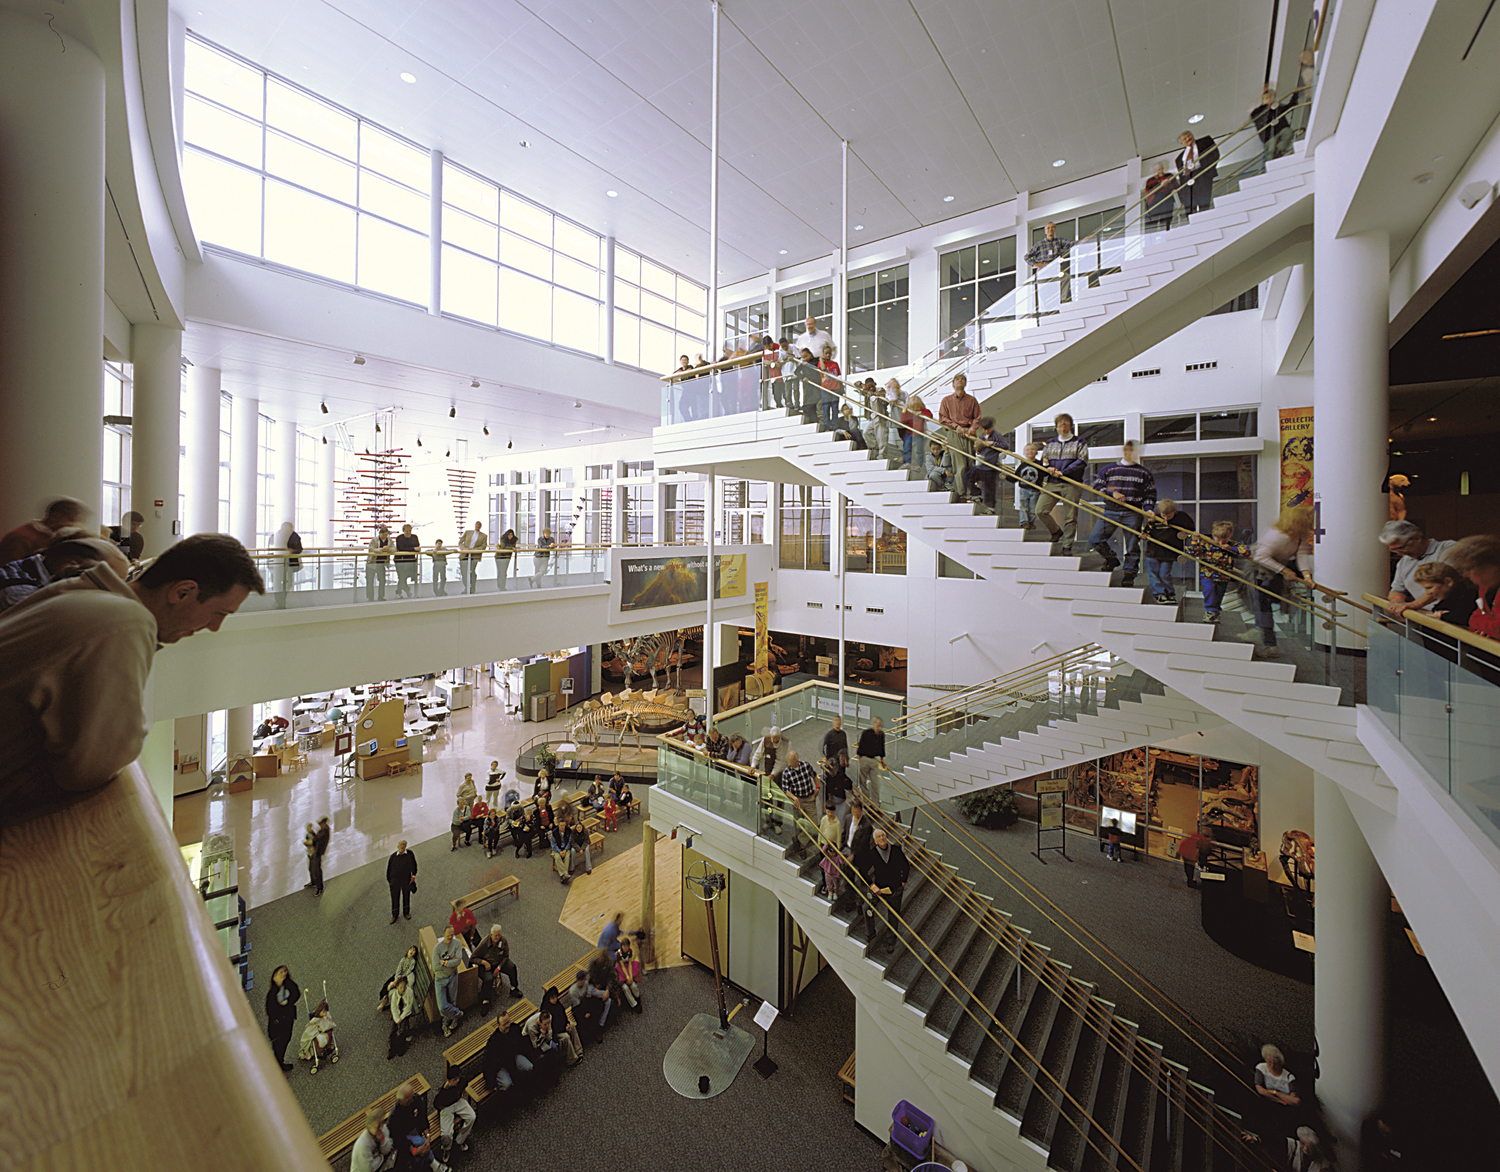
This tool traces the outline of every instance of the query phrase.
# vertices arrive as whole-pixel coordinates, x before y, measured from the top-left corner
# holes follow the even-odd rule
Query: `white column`
[[[709,259],[707,317],[708,362],[717,362],[720,353],[722,334],[722,322],[718,308],[719,174],[720,7],[718,0],[714,0],[713,9],[711,60],[711,132]],[[712,712],[712,694],[709,698],[709,711]]]
[[[839,614],[837,663],[838,679],[838,711],[841,716],[844,712],[846,667],[846,619],[847,569],[846,565],[847,543],[847,507],[848,499],[843,493],[836,493],[833,521],[834,529],[834,570],[839,579]]]
[[[297,428],[292,420],[278,420],[273,428],[275,487],[277,514],[272,520],[277,528],[284,522],[291,522],[296,528],[296,510],[297,504],[296,469]],[[312,534],[303,537],[304,545],[312,543]]]
[[[605,264],[604,279],[605,283],[603,336],[604,342],[604,359],[607,365],[614,365],[615,361],[615,298],[616,238],[611,235],[605,238]]]
[[[232,416],[230,466],[230,532],[248,548],[256,546],[258,510],[259,403],[257,398],[237,393],[232,399]]]
[[[20,13],[0,7],[0,134],[5,158],[0,191],[0,385],[6,424],[0,431],[0,532],[38,514],[45,497],[67,495],[85,502],[97,514],[101,500],[102,432],[102,311],[104,252],[104,76],[100,59],[80,42]]]
[[[847,280],[849,228],[848,140],[841,140],[841,239],[834,285],[833,337],[836,344],[836,359],[847,378],[850,371],[849,364],[847,318]]]
[[[230,763],[238,757],[251,755],[253,747],[253,710],[251,706],[230,708],[227,712],[226,731],[226,752]]]
[[[327,442],[326,437],[320,445],[320,467],[317,491],[319,504],[318,510],[316,544],[325,547],[335,546],[335,519],[337,497],[336,474],[336,443]],[[336,564],[332,558],[319,559],[319,587],[326,589],[333,587]]]
[[[134,369],[132,413],[132,508],[146,518],[140,532],[144,540],[143,557],[154,557],[176,541],[174,527],[178,521],[179,467],[181,436],[182,379],[181,358],[182,330],[162,326],[136,323],[131,327],[131,352]]]
[[[1315,221],[1314,258],[1314,333],[1318,343],[1314,375],[1315,492],[1319,495],[1321,535],[1315,548],[1315,578],[1321,583],[1358,595],[1363,591],[1384,593],[1389,580],[1388,555],[1376,536],[1388,515],[1386,498],[1378,491],[1388,466],[1389,390],[1388,355],[1390,247],[1388,233],[1384,229],[1337,238],[1335,224]],[[1337,190],[1337,153],[1331,141],[1320,146],[1316,159],[1318,182]],[[1349,625],[1358,626],[1362,613],[1355,612]]]
[[[1389,913],[1389,889],[1339,786],[1328,778],[1314,774],[1314,834],[1317,848],[1314,1006],[1320,1073],[1316,1088],[1330,1126],[1344,1151],[1356,1151],[1361,1122],[1380,1104],[1386,1057],[1386,935]]]
[[[430,152],[430,257],[430,284],[428,313],[434,316],[441,316],[442,241],[443,219],[443,153],[433,148]]]
[[[715,708],[714,670],[718,663],[718,640],[714,620],[716,549],[716,493],[717,481],[711,465],[707,480],[705,529],[707,540],[707,592],[705,619],[703,631],[703,684],[706,694],[706,716],[712,718]],[[717,3],[715,7],[716,23],[718,8]]]
[[[188,372],[187,432],[185,438],[188,483],[184,486],[186,515],[184,521],[184,533],[218,532],[220,528],[218,512],[219,494],[221,410],[221,372],[214,368],[194,366]]]

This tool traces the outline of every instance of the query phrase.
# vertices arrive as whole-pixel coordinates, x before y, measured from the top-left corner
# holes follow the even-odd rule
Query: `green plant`
[[[975,825],[987,829],[1006,829],[1018,822],[1019,813],[1013,789],[1007,784],[975,791],[956,798],[956,805],[965,818]]]
[[[545,771],[550,778],[555,778],[558,757],[549,744],[544,744],[536,749],[534,756],[539,771]]]

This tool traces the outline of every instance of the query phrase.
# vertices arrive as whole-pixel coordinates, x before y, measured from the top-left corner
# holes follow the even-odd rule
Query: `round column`
[[[1316,1090],[1342,1151],[1356,1151],[1361,1123],[1381,1102],[1386,1055],[1386,935],[1389,913],[1389,889],[1339,786],[1324,776],[1314,775],[1314,827],[1316,846],[1316,936],[1314,1002],[1320,1071]]]
[[[130,335],[134,371],[132,417],[132,507],[146,519],[140,532],[144,540],[143,557],[153,557],[178,540],[173,527],[179,520],[179,469],[181,438],[181,330],[155,325],[134,324]]]
[[[284,522],[291,522],[296,528],[297,486],[296,481],[297,463],[296,459],[297,433],[295,423],[290,420],[278,420],[273,428],[275,488],[277,512],[273,520],[277,528]],[[312,535],[304,535],[304,544],[312,544]]]
[[[1388,555],[1376,536],[1387,517],[1387,501],[1379,490],[1388,465],[1389,395],[1388,355],[1390,246],[1388,233],[1382,230],[1336,237],[1336,224],[1315,222],[1314,255],[1314,331],[1317,347],[1314,376],[1314,489],[1320,495],[1320,533],[1316,547],[1315,578],[1321,583],[1357,595],[1366,591],[1383,594],[1389,585]],[[1330,173],[1338,163],[1332,140],[1320,145],[1316,158],[1318,183],[1336,191],[1341,181]]]
[[[0,177],[0,402],[5,405],[6,426],[0,429],[0,530],[37,515],[45,497],[67,495],[85,501],[97,515],[101,500],[104,225],[104,75],[100,60],[83,44],[35,20],[0,6],[0,135],[6,160]]]
[[[230,533],[251,550],[257,546],[258,514],[259,398],[236,394],[232,401],[232,418],[230,464]]]
[[[239,757],[249,757],[253,750],[253,709],[250,705],[227,709],[226,742],[227,755],[230,762]]]
[[[320,444],[320,467],[317,491],[318,507],[316,543],[328,549],[335,545],[335,520],[337,499],[336,476],[336,444],[324,439]],[[319,560],[319,588],[327,589],[334,586],[337,563],[333,559],[325,557]]]
[[[183,487],[185,503],[184,531],[188,534],[220,531],[219,502],[221,408],[221,372],[213,367],[189,367],[187,382],[188,395],[185,445],[187,482]]]

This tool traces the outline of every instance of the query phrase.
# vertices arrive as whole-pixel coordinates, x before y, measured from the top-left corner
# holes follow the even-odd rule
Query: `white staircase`
[[[931,802],[1031,776],[1035,774],[1224,724],[1223,718],[1178,694],[1157,695],[1147,692],[1135,699],[1123,698],[1108,708],[1102,705],[1096,712],[1050,718],[1033,730],[1019,729],[1007,736],[1000,724],[992,740],[988,734],[973,738],[977,743],[956,748],[900,770],[905,782]],[[1023,703],[1019,707],[1022,714],[1031,706]]]
[[[811,426],[799,424],[781,440],[785,459],[982,577],[992,590],[1068,622],[1081,638],[1095,642],[1189,700],[1234,723],[1386,809],[1394,801],[1394,789],[1359,742],[1353,706],[1341,706],[1338,688],[1294,681],[1294,665],[1253,660],[1252,644],[1214,641],[1212,626],[1179,622],[1179,609],[1144,602],[1141,588],[1111,587],[1109,573],[1082,571],[1079,557],[1050,555],[1046,544],[1025,541],[1022,531],[998,528],[995,517],[975,515],[971,506],[959,504],[858,451]]]
[[[1213,210],[1195,214],[1187,225],[1168,232],[1128,238],[1113,245],[1125,254],[1119,272],[1102,277],[1097,287],[1080,289],[1057,312],[1023,328],[1018,337],[965,363],[969,390],[1004,431],[1026,421],[1284,268],[1311,259],[1314,162],[1299,152],[1269,163],[1266,173],[1242,180],[1239,191],[1218,197]]]

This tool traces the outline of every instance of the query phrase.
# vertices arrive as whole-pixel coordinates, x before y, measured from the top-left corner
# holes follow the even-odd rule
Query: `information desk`
[[[372,755],[367,756],[362,754],[358,756],[359,777],[365,780],[388,776],[389,764],[394,761],[407,762],[411,760],[409,748],[403,747],[382,750]]]
[[[1265,902],[1247,897],[1245,882],[1237,858],[1235,864],[1226,866],[1221,860],[1209,864],[1201,881],[1201,924],[1206,933],[1229,952],[1253,964],[1310,984],[1313,978],[1313,955],[1296,948],[1293,931],[1313,932],[1313,918],[1302,896],[1279,883],[1269,884]]]

